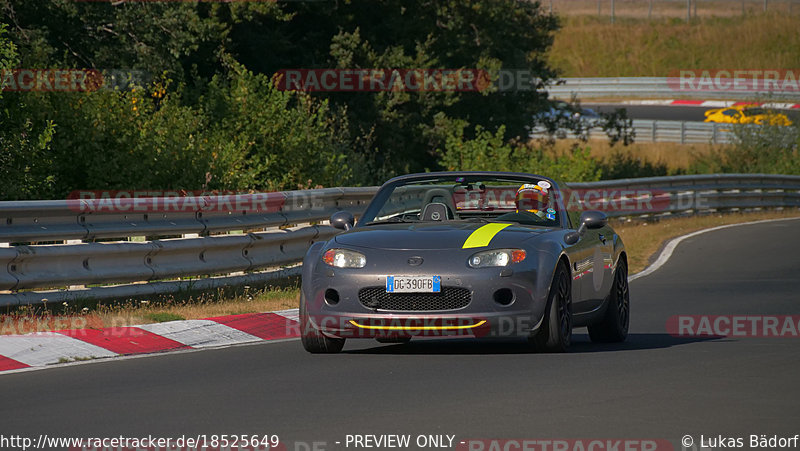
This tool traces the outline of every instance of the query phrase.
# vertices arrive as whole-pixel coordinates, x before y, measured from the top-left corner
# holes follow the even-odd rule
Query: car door
[[[570,249],[572,265],[571,271],[573,276],[573,313],[578,314],[592,311],[600,306],[604,298],[608,295],[612,281],[613,245],[613,230],[609,225],[600,229],[586,230],[583,236]],[[579,226],[579,212],[569,214],[573,230]]]
[[[568,251],[571,263],[570,271],[573,283],[572,296],[572,306],[573,314],[579,314],[591,311],[593,303],[591,301],[594,296],[592,287],[591,278],[593,267],[593,258],[594,246],[592,240],[586,238],[588,234],[571,245]],[[570,224],[569,227],[574,231],[580,226],[580,211],[570,211],[568,215]]]
[[[587,231],[587,235],[591,235],[594,242],[592,278],[592,287],[593,299],[595,306],[599,306],[600,302],[609,294],[613,280],[613,267],[614,232],[612,228],[608,225],[600,229]]]

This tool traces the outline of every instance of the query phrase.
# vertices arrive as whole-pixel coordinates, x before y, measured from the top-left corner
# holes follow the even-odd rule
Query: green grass
[[[164,322],[180,320],[186,319],[180,315],[168,312],[156,312],[154,313],[149,313],[145,315],[146,318],[154,322]]]
[[[650,21],[645,18],[621,18],[613,25],[607,17],[562,15],[564,27],[557,33],[549,59],[550,63],[559,70],[562,77],[618,77],[645,76],[664,77],[681,69],[797,69],[800,64],[800,16],[770,12],[753,15],[726,17],[701,17],[688,23],[676,18],[655,19]]]

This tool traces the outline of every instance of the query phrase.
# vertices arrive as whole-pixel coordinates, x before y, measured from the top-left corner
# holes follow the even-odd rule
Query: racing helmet
[[[536,213],[546,210],[549,203],[549,195],[546,189],[541,186],[533,184],[524,184],[516,191],[515,202],[517,212],[526,211]]]

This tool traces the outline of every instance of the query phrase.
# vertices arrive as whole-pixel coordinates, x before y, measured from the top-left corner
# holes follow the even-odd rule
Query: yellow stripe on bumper
[[[404,331],[425,330],[457,330],[475,328],[484,324],[488,321],[482,320],[475,324],[470,325],[446,326],[384,326],[364,325],[360,324],[353,320],[349,320],[350,324],[362,329],[381,330],[400,330]]]
[[[462,247],[464,249],[488,246],[495,235],[505,228],[512,224],[490,223],[477,229],[467,238]]]

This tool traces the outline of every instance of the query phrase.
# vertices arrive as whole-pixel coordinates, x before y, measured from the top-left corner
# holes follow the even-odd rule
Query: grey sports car
[[[553,179],[529,174],[493,172],[445,172],[407,175],[391,179],[381,187],[356,225],[352,214],[341,210],[331,217],[331,225],[346,231],[327,241],[314,243],[304,257],[300,306],[301,337],[304,348],[311,353],[339,353],[347,338],[372,338],[382,342],[406,342],[416,336],[526,337],[536,351],[563,352],[569,349],[573,327],[587,326],[593,342],[624,341],[628,333],[630,300],[627,279],[627,256],[621,239],[608,224],[605,213],[569,208],[563,191]]]

